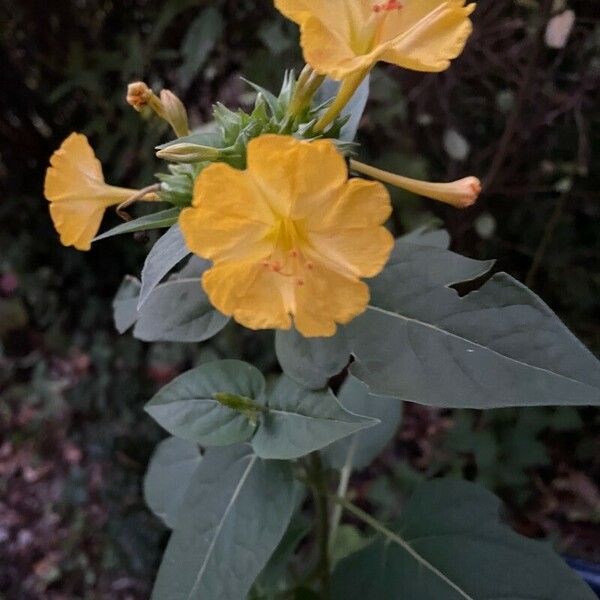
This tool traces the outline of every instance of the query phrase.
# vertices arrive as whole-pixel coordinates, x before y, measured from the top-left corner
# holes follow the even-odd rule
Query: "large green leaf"
[[[199,277],[181,277],[170,280],[156,287],[151,293],[139,311],[134,330],[134,336],[140,340],[152,342],[158,341],[175,342],[200,342],[209,339],[219,332],[228,323],[229,319],[214,308],[201,286]]]
[[[244,362],[233,360],[225,360],[207,363],[183,374],[161,389],[146,406],[145,410],[163,427],[172,434],[180,438],[208,446],[221,446],[249,440],[257,426],[245,414],[222,404],[216,397],[220,394],[229,394],[249,399],[261,405],[265,402],[265,381],[261,373],[254,367]]]
[[[337,374],[348,364],[350,354],[344,330],[341,326],[335,336],[327,338],[305,338],[296,329],[286,330],[277,330],[276,335],[276,351],[278,359],[283,371],[289,376],[310,389],[319,389],[325,387],[330,377]]]
[[[164,277],[181,261],[190,254],[178,224],[175,224],[157,241],[147,256],[141,275],[141,289],[137,309],[141,308],[152,292]]]
[[[153,600],[244,600],[253,582],[265,565],[286,531],[294,508],[294,490],[291,466],[284,462],[261,460],[253,454],[248,446],[234,446],[227,448],[209,449],[191,481],[178,519],[161,564],[152,596]]]
[[[144,480],[144,497],[149,508],[171,528],[174,527],[190,482],[202,459],[198,445],[188,441],[172,437],[164,440],[157,446],[151,459]]]
[[[403,404],[392,398],[376,396],[369,393],[369,388],[365,384],[353,377],[349,377],[340,390],[338,397],[341,404],[348,410],[354,413],[363,415],[378,419],[380,423],[334,443],[323,451],[325,459],[330,466],[336,469],[348,468],[361,469],[366,467],[376,458],[395,435],[400,424]]]
[[[182,210],[179,208],[172,208],[161,211],[132,220],[117,226],[98,236],[93,241],[95,242],[119,235],[157,229],[169,228],[178,221],[179,214]]]
[[[594,600],[594,594],[547,545],[520,537],[499,519],[500,501],[490,493],[470,483],[450,480],[428,482],[418,489],[406,507],[400,522],[391,531],[379,536],[370,545],[341,562],[333,577],[333,600],[362,600],[366,598],[389,600],[404,598],[419,600]]]
[[[600,371],[598,361],[566,328],[554,314],[536,295],[506,274],[497,274],[476,291],[462,298],[448,285],[477,277],[488,269],[488,264],[470,260],[442,249],[399,242],[388,267],[372,283],[372,307],[347,327],[349,345],[357,360],[352,367],[352,372],[370,386],[372,392],[428,405],[445,407],[494,408],[506,406],[600,404]]]
[[[294,459],[320,449],[337,440],[352,434],[362,429],[376,425],[378,420],[357,415],[345,410],[329,390],[317,391],[307,390],[288,377],[282,376],[268,397],[268,412],[262,415],[260,425],[252,440],[252,445],[257,455],[263,458],[276,459]]]

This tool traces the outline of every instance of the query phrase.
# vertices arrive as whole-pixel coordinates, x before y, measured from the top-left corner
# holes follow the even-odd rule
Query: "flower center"
[[[294,284],[301,287],[305,284],[305,275],[314,268],[314,263],[306,258],[302,250],[306,244],[302,223],[282,216],[267,236],[268,241],[273,242],[273,250],[270,256],[261,262],[263,267],[283,277],[293,278]]]
[[[384,26],[388,17],[395,11],[399,11],[403,8],[403,4],[398,0],[387,0],[383,2],[374,3],[371,8],[372,14],[365,23],[363,19],[353,23],[352,32],[352,46],[355,52],[360,55],[370,53],[381,41]]]

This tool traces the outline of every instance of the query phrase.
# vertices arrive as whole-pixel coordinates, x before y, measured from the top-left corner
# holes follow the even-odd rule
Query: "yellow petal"
[[[307,220],[307,227],[312,230],[318,231],[334,229],[353,229],[373,226],[385,223],[392,213],[392,207],[389,194],[385,186],[378,182],[365,180],[353,177],[344,187],[333,203],[321,207],[321,212],[310,215]]]
[[[379,51],[371,52],[364,55],[358,54],[350,47],[348,39],[343,39],[332,29],[316,18],[310,16],[301,27],[301,44],[306,62],[313,67],[316,72],[322,75],[327,75],[336,80],[340,80],[356,72],[367,71],[378,61]]]
[[[384,227],[371,227],[365,228],[332,230],[328,232],[312,232],[309,237],[311,249],[306,251],[308,256],[316,262],[325,262],[332,270],[355,277],[373,277],[381,272],[389,257],[394,245],[394,239],[390,232]]]
[[[322,206],[323,202],[338,190],[346,181],[348,174],[346,163],[333,144],[326,140],[312,142],[300,141],[290,136],[264,135],[251,141],[248,148],[248,173],[276,214],[296,219],[312,213]]]
[[[281,276],[268,270],[254,262],[241,261],[234,263],[224,263],[216,265],[203,275],[202,284],[212,303],[223,314],[234,317],[237,322],[251,329],[289,329],[292,323],[289,313],[290,308],[285,305],[281,291]]]
[[[188,248],[193,252],[207,259],[216,260],[231,259],[240,256],[248,258],[251,254],[258,260],[272,251],[272,244],[265,238],[275,222],[273,213],[263,196],[259,193],[246,173],[220,163],[215,163],[206,168],[198,177],[195,184],[193,206],[181,212],[179,221]]]
[[[451,60],[460,55],[473,29],[469,16],[475,8],[475,4],[464,6],[464,0],[420,0],[406,3],[403,9],[395,12],[386,22],[382,35],[383,42],[390,45],[381,55],[381,60],[406,68],[418,71],[433,72],[442,71],[448,68]]]
[[[346,324],[366,310],[370,297],[368,286],[363,282],[343,276],[321,264],[315,263],[311,276],[307,277],[303,285],[298,287],[296,292],[297,300],[297,308],[294,318],[295,326],[304,337],[329,337],[334,335],[337,328],[336,324]]]
[[[60,235],[61,243],[67,246],[71,245],[80,250],[89,250],[93,239],[98,231],[105,210],[108,206],[120,204],[137,192],[136,191],[112,186],[105,184],[101,165],[84,135],[74,133],[69,136],[51,158],[51,164],[46,173],[44,192],[47,199],[50,203],[50,212],[56,229]]]

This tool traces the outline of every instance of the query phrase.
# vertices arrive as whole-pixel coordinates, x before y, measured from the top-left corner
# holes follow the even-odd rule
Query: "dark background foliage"
[[[159,121],[142,119],[124,103],[126,83],[142,78],[155,88],[170,87],[187,102],[194,126],[206,122],[217,98],[232,107],[252,101],[239,74],[276,90],[285,67],[301,67],[295,28],[277,15],[268,0],[78,0],[44,3],[37,0],[0,0],[0,599],[146,598],[166,533],[145,509],[139,488],[149,455],[161,433],[141,409],[154,390],[208,351],[165,345],[145,345],[113,332],[110,303],[124,273],[138,272],[149,243],[117,238],[98,245],[86,255],[59,246],[42,194],[44,171],[50,154],[72,130],[87,132],[104,165],[108,182],[130,186],[148,184],[158,168],[151,149],[169,134]],[[485,192],[475,209],[459,212],[396,193],[399,231],[438,215],[451,231],[455,250],[477,258],[498,258],[498,267],[527,282],[595,352],[600,351],[600,250],[598,190],[600,186],[600,22],[595,1],[480,0],[475,17],[475,32],[464,55],[444,74],[422,75],[380,66],[374,75],[372,98],[360,131],[363,155],[375,164],[407,174],[445,180],[476,173],[484,182]],[[584,409],[454,412],[408,406],[399,438],[374,465],[357,478],[356,501],[385,516],[394,515],[402,495],[422,477],[449,473],[483,482],[507,499],[517,528],[534,537],[551,536],[565,553],[599,560],[600,494],[595,482],[600,472],[597,412]],[[548,19],[567,7],[578,17],[565,48],[549,49],[543,39]],[[248,338],[245,351],[272,366],[259,338]]]

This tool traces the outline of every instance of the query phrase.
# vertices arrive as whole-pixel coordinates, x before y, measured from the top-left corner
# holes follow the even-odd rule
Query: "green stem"
[[[316,569],[316,573],[321,583],[321,589],[324,600],[329,600],[331,596],[330,587],[330,566],[329,543],[329,509],[327,483],[321,457],[317,451],[309,456],[309,480],[315,506],[316,518],[318,554],[318,560]]]
[[[340,474],[340,478],[337,493],[337,497],[345,498],[346,496],[353,468],[353,463],[358,438],[354,436],[349,446],[345,462]],[[343,509],[341,505],[336,503],[332,511],[329,545],[331,551],[333,547],[342,515]]]

